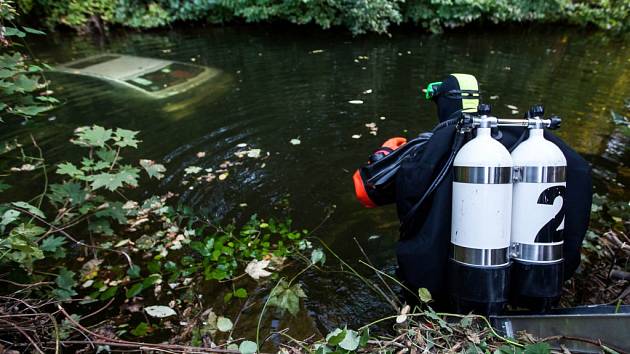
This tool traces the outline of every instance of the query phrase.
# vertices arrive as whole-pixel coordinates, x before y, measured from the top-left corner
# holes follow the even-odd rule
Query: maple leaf
[[[105,188],[111,191],[114,191],[119,188],[123,186],[123,184],[127,184],[134,187],[137,186],[137,181],[139,169],[128,165],[124,165],[116,174],[110,173],[101,173],[91,176],[90,179],[92,188],[96,190],[96,189]]]
[[[139,131],[134,131],[123,129],[117,128],[114,134],[114,140],[116,141],[114,145],[121,147],[126,147],[130,146],[136,148],[137,148],[140,141],[135,138]]]
[[[94,125],[94,126],[82,129],[77,132],[78,143],[83,144],[88,146],[99,147],[104,147],[106,142],[112,138],[112,129],[106,129],[98,125]]]
[[[67,175],[73,178],[75,178],[79,179],[83,177],[84,177],[84,172],[79,169],[73,164],[69,162],[65,162],[58,165],[57,168],[56,173],[62,175]]]
[[[270,261],[268,260],[263,260],[261,261],[253,260],[246,266],[245,271],[246,273],[256,280],[260,279],[262,277],[266,277],[271,275],[272,273],[264,269],[269,265]]]
[[[151,178],[155,178],[159,180],[160,179],[164,177],[163,173],[167,170],[166,169],[162,164],[158,164],[151,160],[149,160],[143,159],[139,161],[140,164],[144,169],[149,176]]]

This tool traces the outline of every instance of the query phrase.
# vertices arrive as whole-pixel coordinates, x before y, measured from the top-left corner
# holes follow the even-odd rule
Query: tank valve
[[[548,129],[554,130],[560,128],[562,121],[561,117],[557,116],[558,115],[554,115],[549,118],[550,122],[548,126]]]

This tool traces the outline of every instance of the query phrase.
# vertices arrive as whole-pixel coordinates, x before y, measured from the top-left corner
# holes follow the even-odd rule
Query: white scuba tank
[[[512,179],[513,163],[509,151],[491,136],[490,118],[482,115],[480,126],[476,130],[476,137],[464,145],[454,159],[451,235],[451,255],[449,285],[452,298],[457,309],[463,313],[473,310],[478,312],[489,313],[499,312],[507,302],[509,281],[511,215],[512,217]]]
[[[563,271],[562,257],[565,208],[566,174],[567,161],[561,150],[555,144],[544,138],[542,122],[538,118],[535,124],[529,128],[529,138],[516,147],[511,154],[515,167],[514,178],[512,216],[512,255],[514,262],[512,277],[513,285],[511,291],[511,297],[515,304],[537,310],[543,310],[557,301],[562,291]]]

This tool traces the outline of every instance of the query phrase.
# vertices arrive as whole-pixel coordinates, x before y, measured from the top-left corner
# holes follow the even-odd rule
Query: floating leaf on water
[[[188,166],[184,171],[186,175],[189,174],[195,174],[199,173],[202,169],[201,167],[195,166]]]
[[[290,143],[293,145],[297,145],[301,144],[301,143],[300,139],[296,138],[294,138],[290,140]]]
[[[361,100],[351,100],[349,101],[348,102],[348,103],[353,104],[361,104],[365,103]]]
[[[268,260],[263,260],[259,261],[257,260],[253,260],[246,266],[245,271],[246,273],[256,280],[260,279],[262,277],[266,277],[271,275],[272,273],[264,269],[269,265],[270,261]]]
[[[261,153],[261,149],[253,149],[248,151],[247,152],[247,157],[254,158],[259,158]]]
[[[233,325],[232,321],[228,318],[221,316],[220,315],[217,319],[217,329],[222,332],[226,332],[230,331],[233,327]]]
[[[171,308],[167,306],[156,305],[154,306],[144,307],[145,312],[150,316],[158,318],[163,318],[176,315],[176,312]]]
[[[506,105],[507,108],[511,110],[518,110],[518,107],[517,107],[513,105],[508,105],[510,104]]]
[[[352,138],[355,139],[360,139],[361,137],[361,135],[359,134],[356,134],[352,135]]]

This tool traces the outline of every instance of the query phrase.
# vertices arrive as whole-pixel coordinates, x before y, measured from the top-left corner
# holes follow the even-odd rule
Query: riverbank
[[[378,0],[312,2],[295,0],[281,2],[272,0],[235,2],[226,0],[193,2],[181,1],[159,1],[147,3],[130,1],[83,0],[70,2],[18,2],[22,12],[35,21],[46,24],[50,27],[68,26],[82,32],[105,32],[109,26],[120,26],[139,29],[167,27],[184,22],[232,23],[236,22],[259,23],[269,23],[286,22],[298,25],[314,24],[324,29],[335,27],[344,28],[356,35],[369,32],[386,33],[393,27],[403,24],[414,26],[421,30],[435,33],[473,23],[556,23],[583,26],[592,26],[611,32],[626,32],[630,27],[630,4],[624,0],[605,1],[601,0],[585,2],[569,0],[535,1],[518,0],[502,2],[476,0],[454,4],[449,0],[430,1]]]

